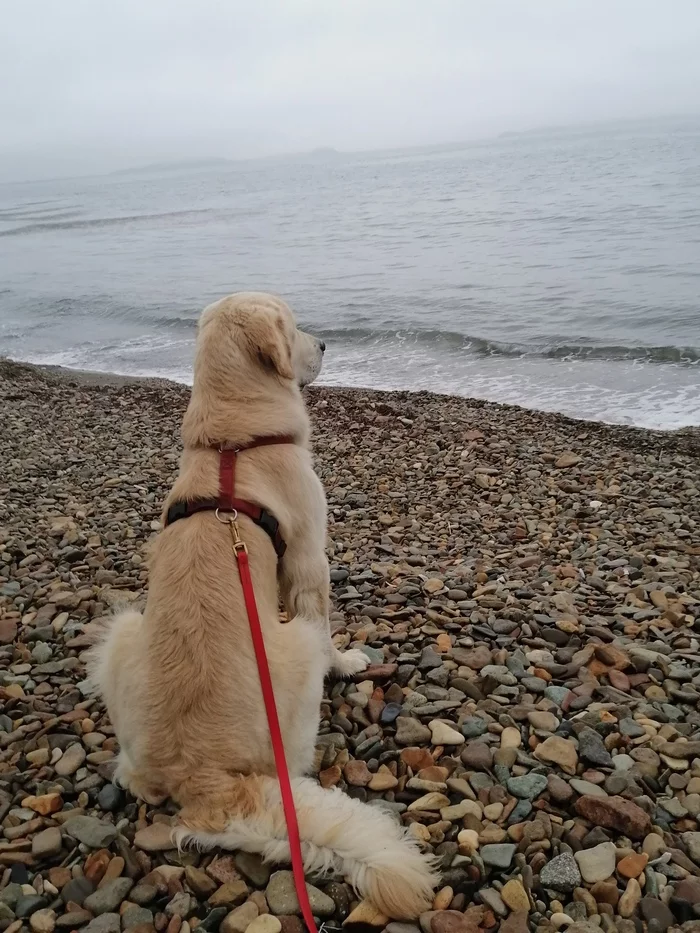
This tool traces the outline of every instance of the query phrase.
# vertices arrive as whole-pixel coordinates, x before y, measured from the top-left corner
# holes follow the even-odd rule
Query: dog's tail
[[[310,778],[297,778],[292,781],[305,867],[308,872],[332,872],[344,876],[360,894],[387,916],[397,919],[414,919],[430,908],[437,877],[431,859],[421,853],[417,845],[390,814],[354,799],[336,789],[323,789]],[[233,777],[232,796],[227,795],[236,812],[229,814],[223,830],[214,829],[219,818],[212,819],[211,798],[200,809],[196,802],[184,807],[173,833],[174,841],[179,845],[191,844],[203,849],[217,847],[259,853],[265,861],[277,863],[290,861],[290,851],[280,792],[276,777],[252,775]]]

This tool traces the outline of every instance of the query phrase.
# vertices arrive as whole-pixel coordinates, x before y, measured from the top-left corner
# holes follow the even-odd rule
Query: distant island
[[[112,176],[136,174],[208,170],[214,168],[218,168],[233,164],[233,160],[226,158],[209,158],[207,159],[197,159],[166,162],[151,163],[144,165],[115,170],[108,174]]]
[[[120,169],[109,172],[109,176],[123,176],[137,174],[158,174],[206,171],[238,165],[244,165],[257,162],[322,161],[327,161],[344,157],[342,153],[332,147],[319,147],[310,151],[295,153],[276,154],[254,158],[234,159],[220,157],[203,159],[194,159],[152,163]]]

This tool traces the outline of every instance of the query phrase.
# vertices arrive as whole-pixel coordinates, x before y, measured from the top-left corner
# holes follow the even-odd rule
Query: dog
[[[236,495],[265,507],[277,518],[287,547],[280,564],[267,533],[244,515],[237,520],[247,548],[294,794],[306,871],[339,873],[386,915],[397,919],[414,918],[430,906],[436,879],[432,864],[391,814],[351,798],[338,789],[323,789],[311,778],[324,678],[330,672],[345,678],[363,670],[369,661],[359,649],[340,652],[332,643],[329,622],[329,570],[325,552],[326,506],[322,484],[314,472],[310,450],[310,424],[300,389],[320,374],[324,344],[298,329],[286,303],[266,294],[244,293],[227,297],[204,309],[198,327],[192,395],[182,426],[183,452],[178,476],[165,505],[164,516],[173,503],[218,496],[220,444],[243,446],[260,436],[288,436],[295,442],[247,449],[236,456]],[[88,657],[88,677],[106,704],[120,744],[115,780],[137,797],[156,805],[170,796],[180,807],[173,843],[257,852],[268,862],[288,862],[290,852],[270,737],[242,591],[227,526],[211,511],[203,511],[164,527],[155,540],[149,560],[149,592],[143,616],[132,609],[115,615]],[[287,610],[288,623],[280,621],[278,596]]]

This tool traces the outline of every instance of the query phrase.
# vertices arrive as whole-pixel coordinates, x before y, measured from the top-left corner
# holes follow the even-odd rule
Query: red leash
[[[295,887],[301,911],[309,933],[318,933],[313,917],[306,887],[300,837],[293,795],[262,630],[255,597],[246,545],[240,538],[237,523],[237,511],[222,514],[217,510],[217,518],[228,525],[238,566],[266,712],[289,840],[290,852]],[[220,467],[220,495],[233,497],[235,478],[235,458],[237,451],[225,450],[221,454]]]

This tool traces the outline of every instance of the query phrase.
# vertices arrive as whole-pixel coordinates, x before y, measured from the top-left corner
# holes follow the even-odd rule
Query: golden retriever
[[[323,344],[298,329],[286,303],[269,295],[252,293],[228,296],[205,309],[199,323],[192,394],[182,427],[184,447],[179,474],[164,508],[177,501],[217,497],[219,489],[219,444],[245,444],[256,437],[292,435],[296,443],[255,448],[237,455],[236,495],[265,507],[278,519],[287,548],[280,565],[268,535],[245,516],[238,518],[241,535],[246,542],[297,809],[306,870],[339,872],[386,915],[412,919],[430,906],[435,877],[431,864],[392,816],[335,790],[323,789],[307,775],[312,768],[324,677],[331,670],[344,677],[364,670],[368,660],[359,649],[340,653],[331,642],[329,622],[329,571],[325,553],[326,507],[322,485],[314,472],[309,448],[310,426],[300,387],[316,378],[321,368]],[[148,599],[143,616],[132,610],[115,616],[88,661],[90,680],[104,699],[121,745],[115,779],[138,797],[155,804],[169,796],[181,806],[173,841],[257,852],[272,863],[289,860],[289,846],[267,722],[244,602],[228,528],[209,510],[170,524],[157,536],[151,556]],[[278,586],[290,622],[282,624],[278,609]]]

